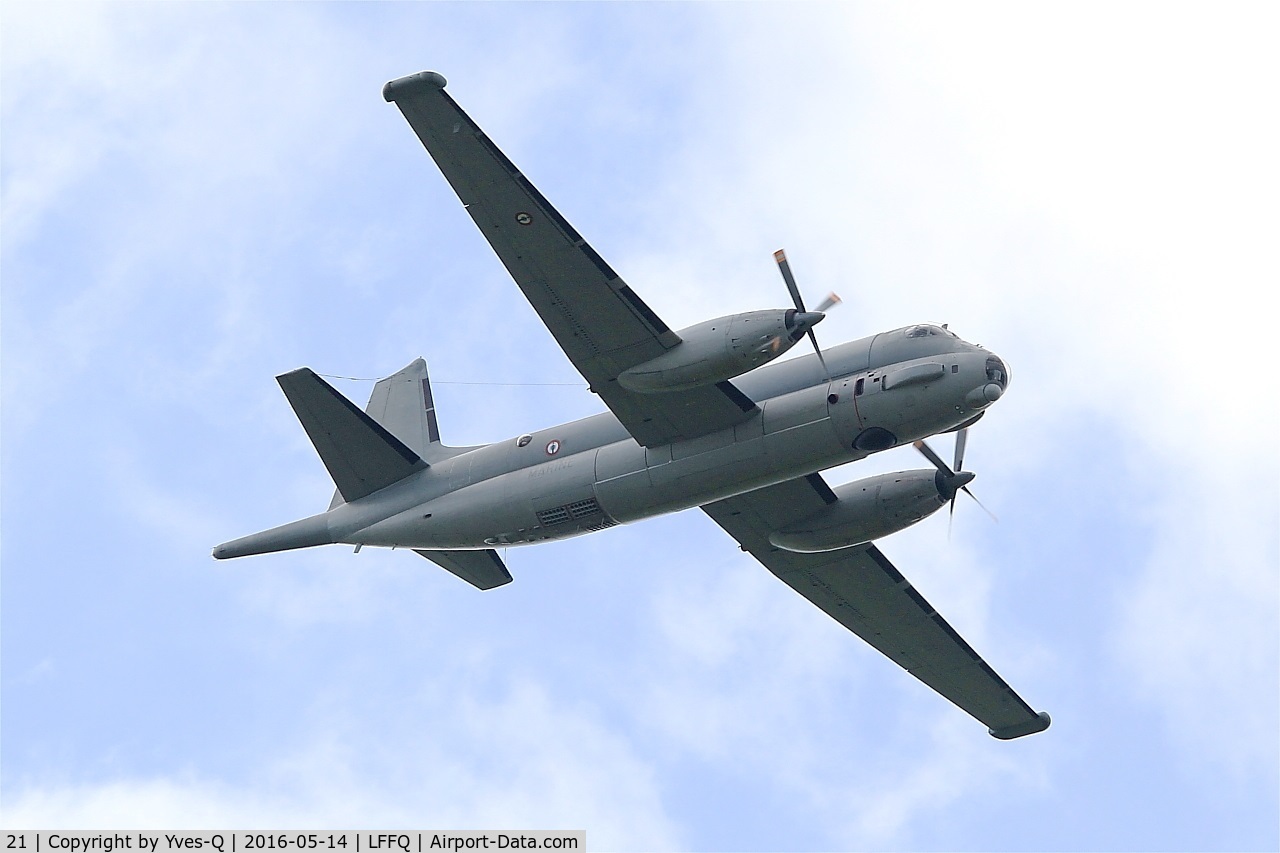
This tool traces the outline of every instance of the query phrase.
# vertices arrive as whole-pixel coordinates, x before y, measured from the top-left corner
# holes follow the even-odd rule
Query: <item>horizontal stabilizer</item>
[[[276,377],[280,385],[345,501],[358,500],[427,467],[425,462],[416,453],[308,368],[302,368]]]
[[[414,549],[416,553],[428,559],[462,579],[482,590],[487,590],[510,583],[513,579],[499,555],[492,549],[480,551],[439,551]]]

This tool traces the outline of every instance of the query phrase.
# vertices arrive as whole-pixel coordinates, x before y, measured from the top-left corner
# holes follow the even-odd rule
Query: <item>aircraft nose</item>
[[[994,382],[990,382],[969,392],[965,398],[966,404],[973,409],[982,408],[1000,399],[1004,390],[1002,386]]]
[[[997,356],[991,353],[986,360],[986,373],[988,382],[998,384],[1002,392],[1007,387],[1010,380],[1010,376],[1009,371],[1005,363]],[[994,402],[994,398],[990,401]]]

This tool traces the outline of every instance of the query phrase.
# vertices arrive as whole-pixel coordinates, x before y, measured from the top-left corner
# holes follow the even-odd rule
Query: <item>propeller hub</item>
[[[971,472],[963,472],[949,473],[939,470],[935,475],[935,485],[941,498],[947,501],[953,501],[958,491],[974,479],[975,475]]]
[[[798,337],[806,333],[824,319],[826,315],[821,312],[798,311],[788,317],[788,324],[795,335]]]
[[[955,470],[948,466],[929,446],[924,440],[918,440],[913,443],[917,450],[929,460],[937,469],[934,481],[939,495],[943,500],[951,505],[950,512],[954,513],[956,496],[961,489],[972,498],[994,520],[999,520],[989,511],[966,486],[976,477],[973,473],[960,470],[963,460],[964,447],[967,436],[967,428],[961,428],[957,433],[957,439],[955,461]]]

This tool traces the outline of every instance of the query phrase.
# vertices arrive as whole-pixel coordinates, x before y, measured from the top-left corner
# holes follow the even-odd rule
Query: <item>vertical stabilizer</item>
[[[376,383],[366,409],[369,415],[429,463],[433,462],[432,445],[440,445],[440,438],[427,370],[426,362],[419,358],[398,372]]]
[[[365,410],[369,416],[430,465],[455,455],[459,451],[446,447],[441,443],[426,361],[419,357],[398,372],[379,381],[375,385]],[[342,494],[336,490],[329,507],[333,509],[343,502]]]

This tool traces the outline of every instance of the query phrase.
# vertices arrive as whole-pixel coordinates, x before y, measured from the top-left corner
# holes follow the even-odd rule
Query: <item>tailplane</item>
[[[362,411],[309,368],[305,367],[276,378],[337,487],[329,510],[367,496],[466,450],[443,446],[440,440],[425,362],[420,357],[397,373],[376,383],[366,411]],[[217,546],[213,555],[221,559],[333,543],[327,512]],[[477,575],[468,562],[461,571],[449,569],[478,585],[505,582],[490,560]]]
[[[427,467],[420,455],[367,414],[363,412],[307,367],[278,376],[277,380],[334,481],[343,500],[349,502],[360,499]]]
[[[414,549],[417,554],[428,559],[481,590],[487,590],[510,583],[513,579],[500,556],[492,549],[480,551],[439,551]]]

